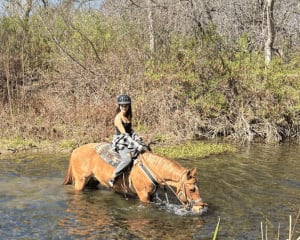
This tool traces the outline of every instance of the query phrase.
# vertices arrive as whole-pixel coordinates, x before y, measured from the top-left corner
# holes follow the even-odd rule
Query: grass
[[[55,150],[64,151],[68,151],[76,147],[76,145],[73,140],[68,140],[52,141],[44,140],[38,141],[33,139],[15,138],[12,138],[8,139],[0,139],[0,154],[4,154],[17,152],[28,151],[34,151],[38,150],[45,151],[57,151]]]
[[[217,235],[219,230],[220,222],[220,216],[218,219],[218,222],[215,229],[213,237],[213,240],[216,240],[217,239]]]
[[[288,237],[283,239],[291,240],[294,239],[299,240],[300,238],[300,236],[293,238],[296,225],[300,217],[300,209],[296,217],[294,224],[292,224],[292,217],[293,216],[289,215],[289,228]],[[261,222],[261,239],[264,240],[268,240],[268,228],[266,223],[265,230],[264,230],[263,226],[263,222]],[[280,225],[279,223],[277,234],[277,238],[271,238],[277,240],[281,239],[280,236]]]
[[[289,215],[289,227],[288,238],[283,238],[289,240],[295,239],[296,240],[300,240],[300,236],[293,238],[294,233],[296,225],[300,217],[300,209],[296,217],[294,224],[292,224],[292,217],[293,216]],[[263,223],[262,221],[261,223],[261,239],[264,240],[268,240],[268,228],[267,223],[264,230]],[[220,223],[220,218],[219,216],[218,222],[215,229],[212,240],[216,240],[217,239],[217,235],[219,231]],[[277,238],[271,238],[274,239],[279,240],[280,238],[280,223],[278,227]]]
[[[157,153],[171,158],[195,158],[204,157],[208,156],[212,154],[218,154],[228,152],[233,152],[237,150],[234,147],[228,144],[218,143],[220,144],[206,142],[194,141],[188,141],[181,144],[169,146],[155,146],[153,150]],[[38,140],[29,138],[27,139],[19,137],[15,138],[6,138],[0,139],[0,153],[4,153],[26,151],[41,150],[45,151],[58,150],[62,151],[69,150],[76,148],[78,144],[75,140],[71,139],[67,140],[59,140],[55,141],[47,140]]]
[[[155,147],[154,146],[153,151],[159,154],[172,158],[194,158],[205,157],[214,154],[218,154],[228,152],[235,152],[236,148],[228,144],[223,144],[209,143],[198,141],[189,141],[182,144],[170,146],[161,146]]]
[[[10,139],[0,139],[0,143],[1,149],[0,149],[2,152],[6,151],[10,151],[15,152],[15,151],[31,149],[37,147],[38,143],[34,140],[30,139],[17,138],[14,138]]]

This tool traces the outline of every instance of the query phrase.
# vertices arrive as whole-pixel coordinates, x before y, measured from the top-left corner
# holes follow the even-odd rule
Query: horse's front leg
[[[153,193],[155,190],[155,186],[146,178],[144,173],[138,167],[134,167],[131,171],[131,172],[130,176],[133,184],[133,186],[141,202],[151,202]]]
[[[145,190],[137,191],[137,194],[141,202],[150,202],[151,199],[150,196],[149,192],[144,189]]]
[[[145,202],[151,202],[152,200],[154,190],[155,192],[155,187],[152,185],[147,185],[149,184],[144,185],[144,184],[139,185],[139,183],[136,187],[136,185],[134,186],[137,194],[140,200],[140,201]]]

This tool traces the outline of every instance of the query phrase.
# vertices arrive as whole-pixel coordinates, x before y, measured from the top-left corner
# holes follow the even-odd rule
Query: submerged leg
[[[91,178],[83,177],[81,178],[77,178],[75,181],[75,186],[74,186],[76,191],[82,191],[84,188],[86,184],[89,180]]]
[[[150,202],[150,197],[149,192],[142,190],[144,191],[137,191],[137,194],[140,200],[140,201],[145,202]]]

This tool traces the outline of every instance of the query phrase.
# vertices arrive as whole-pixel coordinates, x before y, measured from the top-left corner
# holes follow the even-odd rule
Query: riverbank
[[[6,154],[10,154],[22,152],[61,152],[65,153],[70,152],[75,148],[75,146],[73,142],[64,140],[58,141],[47,141],[49,140],[38,141],[31,139],[13,138],[15,139],[0,139],[0,154],[2,155]]]
[[[221,154],[227,152],[235,152],[236,148],[232,144],[224,143],[220,143],[205,141],[188,141],[178,144],[171,144],[167,145],[157,144],[152,147],[154,152],[172,158],[184,158],[205,157],[214,154]],[[69,153],[78,146],[81,145],[70,140],[52,141],[36,141],[32,139],[0,139],[0,155],[17,153],[18,152],[54,152]]]

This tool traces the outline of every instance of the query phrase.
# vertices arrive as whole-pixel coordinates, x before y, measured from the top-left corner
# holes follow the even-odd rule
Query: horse
[[[183,167],[177,162],[171,159],[161,156],[150,151],[145,151],[140,153],[130,170],[125,172],[117,177],[113,186],[113,191],[120,193],[137,196],[141,202],[147,203],[151,202],[156,191],[159,186],[168,186],[175,194],[178,200],[188,209],[200,213],[207,204],[202,201],[196,178],[197,168],[187,169]],[[113,166],[103,159],[96,150],[100,143],[88,143],[77,148],[71,154],[68,168],[63,185],[74,184],[75,191],[83,191],[87,186],[91,179],[95,179],[103,186],[110,188],[108,182],[111,177],[114,170]],[[109,143],[102,143],[100,144],[109,145]]]

